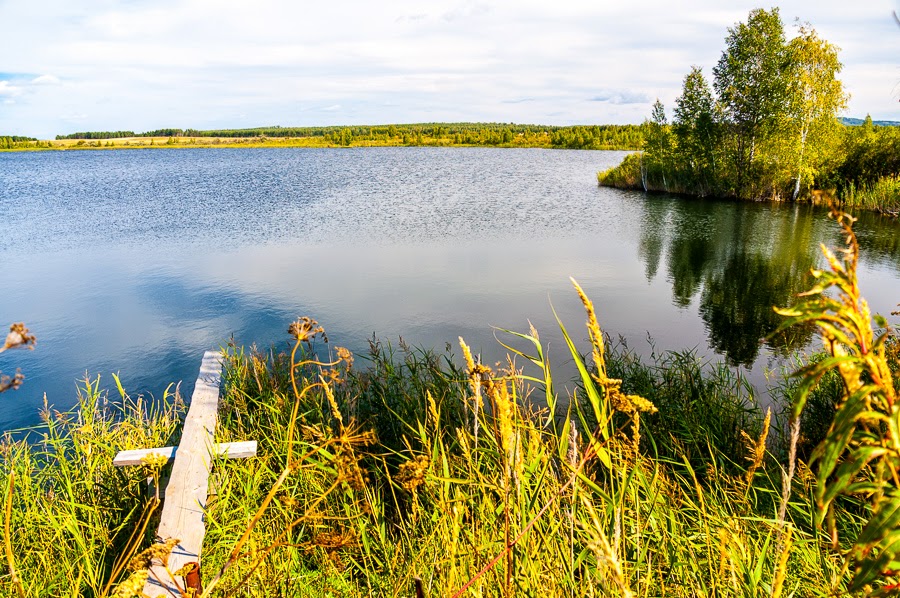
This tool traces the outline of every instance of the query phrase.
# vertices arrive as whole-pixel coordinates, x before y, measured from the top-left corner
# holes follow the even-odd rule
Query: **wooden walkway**
[[[207,351],[204,355],[184,425],[179,446],[123,451],[116,456],[114,463],[121,466],[140,464],[142,458],[150,454],[160,454],[170,458],[174,456],[174,462],[166,489],[157,540],[161,542],[176,538],[180,540],[169,557],[167,568],[157,561],[152,564],[148,580],[143,591],[145,595],[154,598],[158,596],[177,597],[185,590],[185,580],[178,582],[169,574],[192,564],[196,564],[195,571],[199,572],[201,550],[204,536],[209,477],[214,458],[244,458],[256,455],[256,441],[215,444],[214,438],[219,402],[222,362],[221,352]]]

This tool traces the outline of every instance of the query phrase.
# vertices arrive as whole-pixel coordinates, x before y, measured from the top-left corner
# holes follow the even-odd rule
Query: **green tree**
[[[819,38],[815,30],[806,24],[799,26],[798,36],[793,39],[788,46],[791,69],[790,115],[795,133],[796,176],[792,199],[796,200],[799,194],[802,180],[812,178],[815,174],[823,153],[837,142],[839,127],[836,117],[838,111],[846,107],[847,97],[837,76],[843,67],[838,59],[838,49],[828,42]]]
[[[668,191],[668,182],[666,176],[666,171],[670,164],[672,151],[672,141],[663,104],[657,99],[653,106],[650,120],[644,123],[645,132],[644,139],[644,152],[642,162],[641,175],[645,191],[656,186],[656,181],[661,179],[663,188]]]
[[[750,12],[747,23],[740,23],[729,29],[724,52],[714,69],[714,88],[718,95],[724,121],[730,130],[734,145],[732,149],[734,172],[735,190],[738,195],[746,194],[744,187],[756,159],[760,145],[777,132],[779,123],[787,111],[788,81],[786,76],[789,64],[783,25],[776,7],[769,11],[757,9]]]
[[[711,179],[715,170],[715,148],[718,144],[714,113],[715,107],[713,95],[700,67],[694,66],[684,80],[682,93],[676,100],[673,122],[673,131],[677,142],[679,158],[690,172],[690,184],[700,190],[703,195],[707,194],[711,187]]]

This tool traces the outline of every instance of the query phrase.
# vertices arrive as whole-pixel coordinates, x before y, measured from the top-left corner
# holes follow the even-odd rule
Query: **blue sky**
[[[46,137],[82,130],[146,130],[165,127],[230,127],[471,121],[553,124],[639,123],[649,115],[651,102],[658,96],[670,110],[691,65],[700,65],[708,76],[720,55],[727,29],[759,5],[730,0],[536,1],[423,0],[318,2],[274,0],[0,0],[0,133]],[[846,115],[900,121],[900,29],[891,17],[900,0],[804,0],[779,3],[790,36],[795,18],[810,22],[820,35],[840,47],[845,89],[852,95]]]

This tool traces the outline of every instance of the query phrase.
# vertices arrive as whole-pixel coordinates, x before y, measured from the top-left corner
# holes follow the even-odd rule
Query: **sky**
[[[773,6],[730,0],[631,0],[549,1],[409,0],[312,2],[299,0],[0,0],[0,135],[26,135],[44,139],[76,131],[175,128],[224,128],[436,122],[509,122],[554,125],[639,123],[649,116],[652,102],[658,97],[671,113],[684,76],[693,64],[702,67],[708,79],[721,54],[728,28],[745,19],[752,8]],[[841,48],[842,80],[851,97],[845,116],[900,120],[900,29],[891,12],[900,10],[900,0],[784,0],[778,5],[790,37],[797,18],[810,24],[827,40]]]

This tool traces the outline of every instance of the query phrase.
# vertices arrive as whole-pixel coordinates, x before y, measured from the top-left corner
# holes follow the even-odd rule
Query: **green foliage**
[[[610,376],[624,380],[623,392],[650,397],[659,411],[644,417],[645,449],[662,459],[676,464],[685,460],[700,478],[705,478],[710,471],[738,475],[745,471],[745,463],[734,458],[745,453],[745,434],[757,438],[762,432],[763,417],[756,405],[753,388],[742,374],[722,363],[707,364],[692,351],[674,351],[652,356],[652,361],[648,364],[622,342],[612,347],[608,358]]]
[[[868,209],[897,213],[900,208],[900,184],[896,183],[900,175],[900,128],[876,126],[868,116],[862,125],[844,127],[839,137],[839,157],[831,159],[830,168],[819,177],[822,187],[834,189],[844,207]]]
[[[721,133],[715,119],[715,102],[708,84],[699,67],[692,67],[691,72],[685,77],[682,94],[676,99],[673,128],[680,158],[679,162],[689,171],[685,174],[696,183],[698,195],[704,196],[717,187],[715,179],[716,173],[716,148],[720,143],[718,137]]]
[[[97,131],[93,132],[80,132],[64,135],[57,135],[56,140],[75,139],[91,140],[104,139],[114,139],[119,138],[134,137],[135,133],[132,131]]]
[[[235,139],[261,143],[267,140],[309,139],[317,140],[324,145],[340,146],[401,145],[436,145],[549,147],[575,149],[638,149],[642,142],[641,128],[633,125],[611,125],[567,127],[496,123],[425,123],[421,124],[364,126],[295,127],[263,127],[247,129],[230,129],[204,130],[167,128],[136,134],[130,131],[106,132],[83,132],[57,136],[57,140],[71,139],[92,140],[130,137],[205,138]]]
[[[40,144],[36,138],[17,136],[0,136],[0,149],[16,149],[35,148]]]
[[[831,44],[819,38],[816,32],[808,25],[800,25],[797,37],[791,40],[787,49],[791,71],[790,78],[798,87],[789,97],[789,122],[795,129],[795,141],[790,150],[796,155],[795,183],[792,199],[797,200],[802,183],[809,187],[819,173],[818,166],[823,164],[831,148],[835,146],[840,126],[834,115],[846,106],[847,98],[843,91],[841,83],[835,76],[843,68],[838,59],[838,49]]]
[[[4,541],[15,547],[13,556],[21,590],[28,596],[105,596],[121,576],[130,554],[128,548],[132,540],[146,541],[144,528],[155,503],[156,485],[147,486],[148,474],[158,483],[160,471],[141,467],[122,469],[113,466],[112,460],[118,450],[167,445],[176,433],[181,405],[177,397],[168,394],[156,405],[141,398],[132,399],[123,393],[119,405],[110,405],[100,391],[98,379],[84,381],[79,393],[79,403],[71,412],[59,413],[47,407],[42,411],[43,425],[29,431],[29,436],[21,440],[5,434],[0,447],[0,482],[11,515],[4,529]],[[15,575],[9,576],[10,559],[6,559],[0,585],[0,595],[11,596],[16,592]]]
[[[817,523],[827,521],[832,538],[839,536],[833,517],[836,501],[842,495],[864,497],[868,507],[867,521],[846,554],[847,563],[852,569],[852,578],[847,590],[874,595],[897,593],[900,564],[900,405],[893,378],[897,366],[888,359],[897,352],[888,342],[890,331],[884,318],[876,315],[874,320],[858,287],[857,274],[859,248],[851,227],[852,217],[839,213],[834,215],[842,226],[848,243],[839,257],[822,248],[831,269],[813,272],[817,282],[794,308],[777,310],[787,318],[785,326],[801,323],[814,323],[823,339],[827,356],[800,369],[795,374],[800,380],[791,410],[791,428],[796,429],[813,390],[826,376],[838,374],[842,382],[842,396],[824,440],[814,450],[812,459],[818,470],[816,491]]]
[[[818,178],[824,176],[831,165],[840,137],[836,115],[847,100],[837,76],[841,69],[836,47],[821,39],[809,25],[801,25],[795,38],[787,42],[778,9],[757,9],[750,12],[747,21],[729,29],[724,50],[713,71],[713,94],[700,68],[694,66],[684,80],[682,94],[677,98],[672,127],[666,124],[664,110],[658,101],[646,126],[639,187],[645,190],[752,199],[798,199],[802,190],[810,190]],[[630,179],[634,163],[622,165],[629,173],[605,175],[600,179],[617,185]]]
[[[769,11],[755,9],[751,11],[746,22],[730,29],[725,41],[726,47],[714,70],[714,88],[717,93],[722,125],[725,130],[725,137],[729,142],[725,147],[733,172],[735,193],[740,194],[746,185],[755,183],[758,173],[752,171],[758,164],[758,151],[775,135],[787,110],[789,83],[787,73],[788,59],[783,26],[777,7]]]
[[[752,408],[746,382],[723,366],[704,367],[689,353],[665,354],[647,367],[625,348],[608,348],[591,302],[576,285],[587,312],[587,358],[561,322],[566,358],[574,360],[579,373],[573,394],[558,398],[547,351],[536,330],[509,335],[509,363],[496,369],[477,362],[461,340],[464,364],[458,367],[451,357],[400,345],[397,351],[374,340],[363,365],[344,349],[329,346],[316,322],[302,318],[290,326],[293,343],[286,352],[226,349],[225,387],[216,441],[258,440],[257,458],[215,462],[203,554],[204,596],[408,596],[419,578],[425,596],[493,595],[746,596],[814,595],[845,590],[849,577],[810,522],[815,511],[813,479],[802,470],[783,519],[773,517],[782,467],[766,455],[769,419]],[[6,487],[11,523],[3,527],[3,541],[18,548],[9,551],[0,584],[2,594],[90,596],[126,595],[125,562],[152,539],[141,469],[119,470],[110,465],[115,450],[168,444],[178,423],[174,408],[151,411],[126,399],[122,412],[110,414],[94,382],[73,413],[47,417],[38,443],[4,441],[0,480]],[[841,534],[865,536],[855,515],[834,504],[834,522]]]

